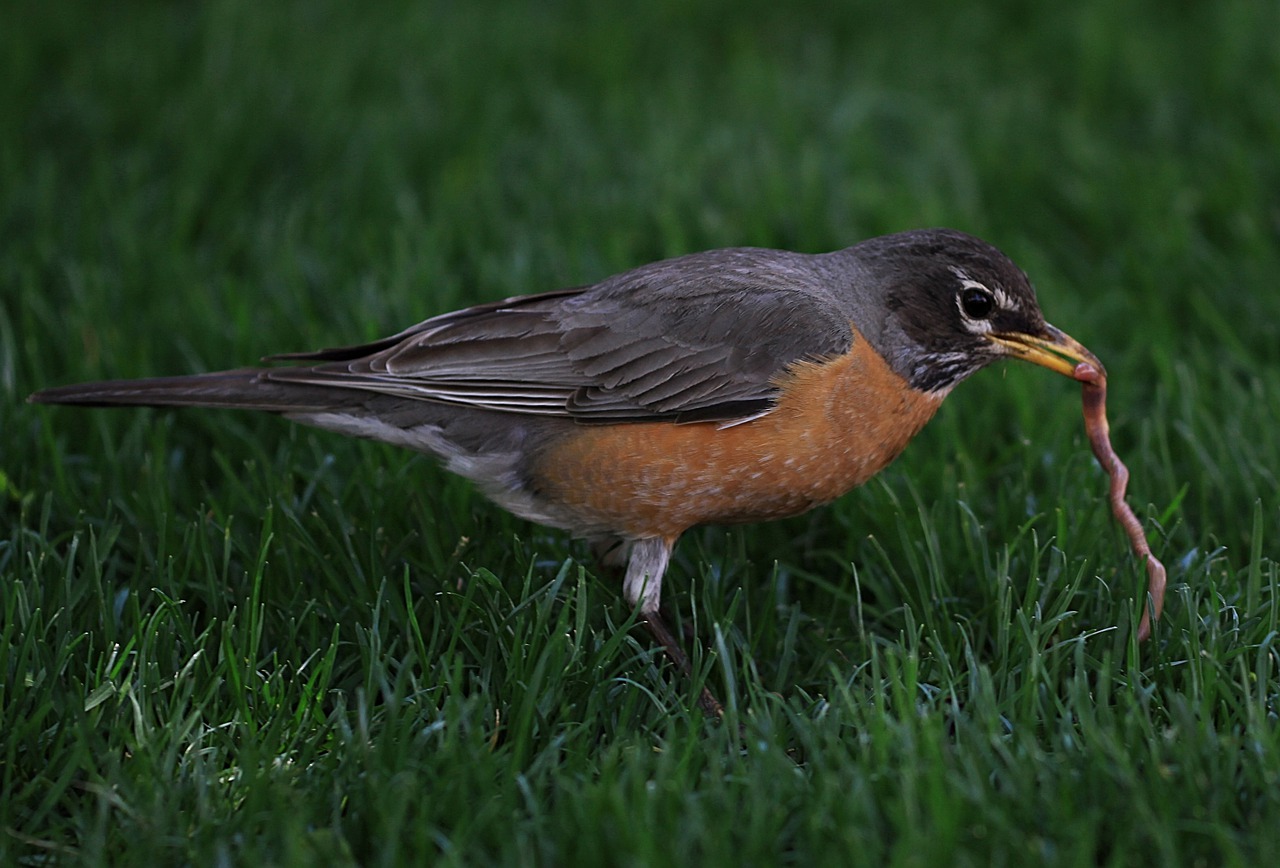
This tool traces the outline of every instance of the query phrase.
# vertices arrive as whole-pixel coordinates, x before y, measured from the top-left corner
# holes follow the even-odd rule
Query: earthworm
[[[1145,562],[1148,578],[1149,606],[1144,603],[1137,636],[1139,641],[1145,641],[1150,635],[1153,621],[1158,621],[1162,613],[1167,577],[1165,567],[1152,553],[1141,524],[1125,499],[1129,472],[1112,447],[1109,437],[1109,427],[1106,415],[1106,374],[1088,363],[1082,362],[1076,366],[1073,377],[1082,383],[1083,411],[1087,435],[1096,458],[1110,477],[1109,500],[1114,517],[1127,534],[1134,553]]]

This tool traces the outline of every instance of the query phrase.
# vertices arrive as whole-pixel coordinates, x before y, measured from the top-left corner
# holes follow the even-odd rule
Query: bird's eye
[[[995,301],[991,293],[984,289],[973,287],[967,287],[960,293],[960,305],[966,316],[977,320],[986,319],[993,311],[995,307]]]

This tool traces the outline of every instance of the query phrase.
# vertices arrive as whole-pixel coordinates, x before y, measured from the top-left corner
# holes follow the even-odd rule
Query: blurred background
[[[1257,498],[1276,499],[1275,415],[1280,338],[1280,58],[1274,2],[1033,4],[677,2],[232,3],[12,4],[6,14],[0,82],[0,381],[5,429],[29,431],[37,416],[19,403],[30,390],[75,379],[178,373],[244,364],[268,353],[364,341],[462,304],[592,281],[649,260],[717,246],[762,245],[818,252],[902,228],[947,225],[979,234],[1006,250],[1033,276],[1049,319],[1093,348],[1111,368],[1118,443],[1166,451],[1140,482],[1152,503],[1182,501],[1195,523],[1232,542]],[[940,439],[989,464],[995,447],[1046,425],[1079,426],[1068,387],[1010,367],[1007,385],[990,376],[965,387],[941,419]],[[29,467],[0,458],[0,469],[30,487]]]
[[[1277,842],[1276,556],[1280,525],[1280,2],[1253,0],[1038,3],[514,0],[340,3],[333,0],[89,3],[8,0],[0,23],[0,859],[211,864],[346,864],[451,855],[461,864],[817,864],[839,852],[883,864],[1089,864],[1202,857],[1202,864],[1273,864]],[[687,684],[655,664],[649,646],[614,629],[627,617],[616,590],[575,567],[585,548],[505,515],[420,457],[240,413],[84,411],[24,404],[32,390],[77,380],[176,374],[248,365],[266,354],[369,341],[464,304],[582,284],[658,258],[735,244],[826,252],[884,232],[950,225],[993,241],[1029,272],[1049,320],[1093,349],[1110,368],[1112,439],[1133,472],[1130,499],[1170,569],[1170,602],[1156,642],[1139,651],[1127,632],[1143,581],[1112,522],[1083,432],[1077,386],[1044,370],[1010,363],[965,382],[902,458],[871,485],[812,515],[750,529],[695,530],[680,544],[667,598],[696,626],[695,659],[754,741],[685,714]]]

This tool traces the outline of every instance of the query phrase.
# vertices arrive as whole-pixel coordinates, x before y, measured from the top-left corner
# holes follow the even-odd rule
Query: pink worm
[[[1086,430],[1093,451],[1098,461],[1110,476],[1109,499],[1113,515],[1128,536],[1134,553],[1145,562],[1149,581],[1148,592],[1151,602],[1150,606],[1144,605],[1137,636],[1141,642],[1150,636],[1152,623],[1161,617],[1167,580],[1166,568],[1152,553],[1139,520],[1124,499],[1129,472],[1112,447],[1109,438],[1109,427],[1106,415],[1106,375],[1088,363],[1080,363],[1075,369],[1073,377],[1082,383],[1083,410]]]

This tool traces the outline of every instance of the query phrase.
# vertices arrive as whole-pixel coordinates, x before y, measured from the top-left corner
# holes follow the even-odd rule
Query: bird
[[[757,522],[798,515],[833,500],[870,479],[896,458],[960,382],[995,361],[1017,357],[1072,378],[1080,362],[1105,370],[1090,350],[1046,321],[1029,278],[1011,259],[990,243],[954,229],[917,229],[871,238],[837,251],[815,254],[749,247],[708,250],[646,264],[588,285],[515,297],[444,313],[373,343],[265,357],[259,366],[193,375],[74,384],[35,392],[29,402],[91,406],[181,406],[265,411],[325,430],[405,447],[435,456],[447,470],[470,480],[489,499],[517,516],[588,540],[603,569],[620,574],[623,598],[682,673],[691,674],[690,660],[660,611],[661,591],[674,546],[684,532],[697,525]],[[704,686],[697,703],[710,717],[722,714],[722,703]]]

